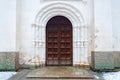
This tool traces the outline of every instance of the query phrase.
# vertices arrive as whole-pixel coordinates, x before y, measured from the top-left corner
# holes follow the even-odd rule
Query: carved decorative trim
[[[87,4],[87,1],[89,0],[40,0],[40,2],[45,2],[58,1],[67,1],[65,2],[72,1],[78,1],[84,3],[82,4]]]
[[[41,10],[38,11],[38,13],[36,13],[36,15],[35,19],[34,24],[30,25],[33,27],[33,33],[34,31],[33,37],[34,35],[33,46],[34,46],[33,49],[34,49],[33,51],[35,55],[38,54],[39,51],[41,56],[42,54],[42,58],[43,56],[45,60],[45,50],[46,48],[45,47],[46,45],[45,40],[46,42],[45,33],[46,35],[45,31],[46,25],[50,18],[55,17],[53,16],[61,15],[66,17],[71,21],[73,28],[73,64],[76,64],[76,62],[85,63],[83,64],[88,63],[89,63],[88,60],[88,55],[87,57],[88,51],[88,40],[87,36],[88,32],[87,28],[88,26],[89,25],[85,24],[84,16],[82,14],[82,12],[81,12],[76,8],[70,4],[66,3],[63,2],[59,0],[60,1],[56,0],[57,1],[53,0],[55,2],[51,3],[46,4],[48,5],[43,6]],[[76,53],[78,54],[77,59],[76,58]],[[69,0],[72,1],[74,0]],[[85,0],[80,0],[83,1]],[[42,0],[44,1],[46,0]]]
[[[85,1],[83,0],[40,0],[43,1]]]
[[[63,15],[67,17],[73,24],[71,25],[77,26],[81,26],[81,24],[84,25],[85,23],[84,24],[84,19],[82,14],[83,13],[79,12],[80,11],[76,9],[76,8],[69,4],[60,2],[54,2],[56,3],[48,4],[48,5],[43,7],[37,14],[35,20],[35,24],[39,24],[40,25],[45,26],[47,21],[54,16],[59,15]],[[49,15],[50,14],[52,15]]]
[[[42,1],[85,1],[83,0],[39,0]]]

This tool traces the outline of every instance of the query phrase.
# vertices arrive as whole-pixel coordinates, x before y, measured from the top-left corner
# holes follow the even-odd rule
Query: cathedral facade
[[[120,67],[119,63],[120,45],[120,35],[119,33],[120,29],[119,25],[120,25],[119,21],[120,19],[119,12],[120,14],[119,3],[120,1],[116,0],[103,0],[105,1],[99,0],[3,0],[1,1],[0,2],[0,9],[1,11],[0,15],[1,17],[0,22],[1,20],[0,27],[0,33],[1,39],[0,44],[0,53],[9,53],[9,54],[13,53],[18,54],[18,57],[17,57],[19,65],[23,67],[27,67],[36,65],[37,66],[41,65],[50,66],[69,66],[82,65],[89,66],[97,64],[95,61],[96,58],[101,60],[97,60],[98,62],[106,59],[107,63],[107,60],[111,60],[112,64],[116,65],[116,67]],[[100,54],[97,58],[96,54]],[[104,57],[103,59],[99,57]]]

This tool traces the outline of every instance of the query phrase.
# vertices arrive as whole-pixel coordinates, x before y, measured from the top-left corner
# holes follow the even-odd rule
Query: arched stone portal
[[[83,65],[89,64],[88,57],[88,29],[86,25],[85,24],[84,19],[81,13],[74,7],[69,4],[60,2],[55,2],[44,6],[38,13],[36,16],[35,21],[33,27],[34,25],[34,45],[35,43],[34,48],[34,54],[40,54],[41,59],[40,59],[45,65],[46,57],[46,36],[45,38],[46,34],[46,26],[48,21],[53,17],[59,15],[64,16],[69,19],[73,27],[73,41],[72,45],[73,49],[73,65],[81,65],[85,64]]]

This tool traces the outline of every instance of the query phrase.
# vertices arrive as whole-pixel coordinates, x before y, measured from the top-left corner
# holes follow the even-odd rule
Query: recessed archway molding
[[[82,12],[78,12],[80,11],[78,10],[73,6],[69,4],[60,2],[53,2],[55,3],[51,3],[44,6],[43,7],[37,14],[35,20],[35,22],[34,22],[36,25],[45,26],[49,19],[53,17],[58,15],[62,15],[66,17],[71,21],[73,26],[76,27],[77,26],[78,27],[82,26],[86,26],[84,19],[81,13]]]
[[[46,34],[45,34],[46,29],[46,25],[47,23],[52,17],[57,16],[63,16],[69,19],[72,24],[73,28],[73,65],[77,64],[81,65],[79,64],[86,64],[90,63],[88,61],[88,42],[87,38],[88,39],[87,35],[88,31],[87,29],[88,29],[83,16],[81,12],[76,8],[72,5],[67,3],[57,2],[52,2],[54,3],[47,4],[42,7],[42,8],[37,14],[35,18],[34,23],[32,26],[35,27],[34,32],[35,33],[34,36],[34,47],[35,49],[33,50],[37,50],[39,51],[34,51],[35,54],[39,53],[41,57],[41,61],[43,61],[45,63],[46,58],[45,60],[46,42],[45,44],[46,38],[45,39]],[[39,46],[40,48],[38,49]],[[40,43],[40,46],[39,45]]]

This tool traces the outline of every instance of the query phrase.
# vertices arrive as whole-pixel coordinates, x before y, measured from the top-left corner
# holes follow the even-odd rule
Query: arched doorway
[[[48,22],[46,28],[46,65],[49,66],[71,66],[73,65],[73,61],[72,56],[73,58],[72,54],[73,56],[73,48],[72,44],[73,46],[72,41],[73,43],[72,38],[72,25],[70,21],[65,17],[63,16],[54,16],[56,17],[52,17]]]

